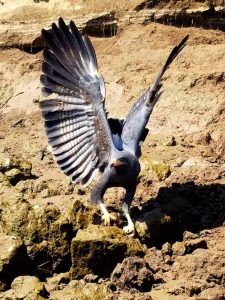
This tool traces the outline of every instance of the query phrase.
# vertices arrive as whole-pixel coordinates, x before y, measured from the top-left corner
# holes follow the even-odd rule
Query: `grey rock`
[[[112,274],[111,277],[112,282],[118,286],[119,288],[126,289],[134,289],[138,290],[142,292],[150,291],[153,283],[154,283],[154,279],[153,274],[148,267],[148,266],[143,258],[137,257],[128,257],[123,260],[123,262],[117,265]]]

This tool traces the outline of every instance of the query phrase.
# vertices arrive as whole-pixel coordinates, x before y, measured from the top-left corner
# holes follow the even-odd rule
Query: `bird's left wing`
[[[94,49],[90,41],[87,36],[81,37],[74,23],[71,20],[69,29],[65,24],[62,18],[60,18],[58,28],[53,22],[51,31],[42,30],[43,37],[49,48],[43,52],[44,60],[42,67],[41,83],[43,84],[42,92],[46,99],[40,102],[40,106],[45,123],[45,128],[49,143],[52,147],[53,153],[59,166],[64,173],[72,178],[74,182],[81,182],[85,184],[89,183],[102,165],[106,164],[114,146],[104,107],[105,87],[102,76],[98,74],[97,67],[97,61]]]
[[[139,151],[139,144],[143,136],[144,132],[146,126],[154,106],[159,98],[161,94],[160,90],[162,85],[161,82],[162,77],[167,69],[176,57],[184,47],[188,37],[187,35],[178,45],[174,47],[162,69],[160,71],[156,79],[154,85],[147,89],[147,90],[138,100],[133,106],[130,111],[123,126],[121,137],[123,142],[123,148],[128,150],[132,152],[137,155]]]

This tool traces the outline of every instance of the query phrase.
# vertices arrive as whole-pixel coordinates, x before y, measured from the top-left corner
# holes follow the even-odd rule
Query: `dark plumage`
[[[92,190],[91,195],[91,201],[99,204],[102,211],[105,225],[110,223],[110,216],[102,201],[103,196],[107,188],[118,186],[125,188],[126,192],[122,208],[129,224],[124,228],[126,232],[131,232],[135,229],[129,214],[129,208],[136,189],[136,181],[141,168],[138,159],[140,153],[140,143],[144,141],[148,131],[145,127],[155,104],[160,97],[161,79],[164,73],[174,59],[183,48],[189,36],[186,36],[172,51],[154,83],[134,105],[125,120],[113,119],[108,119],[104,106],[105,96],[105,89],[104,80],[97,70],[97,61],[94,49],[89,39],[86,35],[82,38],[73,22],[67,27],[61,17],[57,27],[53,22],[51,31],[42,30],[42,34],[49,49],[44,50],[43,54],[44,58],[42,69],[41,81],[43,85],[42,92],[47,99],[42,101],[40,105],[45,123],[45,128],[49,143],[52,147],[55,158],[61,170],[75,182],[81,182],[85,185],[91,182],[100,169],[102,174],[98,182]]]

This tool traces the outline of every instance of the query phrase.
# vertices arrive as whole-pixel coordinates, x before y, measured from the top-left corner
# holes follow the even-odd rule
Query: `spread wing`
[[[69,29],[65,24],[62,18],[60,18],[58,28],[53,22],[51,31],[42,30],[43,37],[49,48],[43,52],[44,60],[42,67],[41,83],[43,84],[42,92],[46,99],[39,103],[45,123],[45,128],[49,143],[52,147],[53,153],[59,166],[64,173],[72,178],[73,182],[81,182],[86,185],[92,180],[97,173],[99,168],[107,163],[114,147],[112,138],[104,107],[105,89],[103,78],[98,74],[97,67],[97,61],[94,49],[90,41],[87,36],[81,37],[74,23],[71,20]]]
[[[137,155],[139,150],[139,144],[143,135],[146,126],[154,106],[159,98],[161,94],[160,90],[162,85],[161,80],[165,72],[176,57],[185,46],[188,36],[186,36],[180,43],[180,44],[174,47],[167,60],[157,77],[153,86],[148,88],[146,92],[141,96],[131,109],[128,115],[124,124],[121,136],[123,143],[123,148],[127,149]]]

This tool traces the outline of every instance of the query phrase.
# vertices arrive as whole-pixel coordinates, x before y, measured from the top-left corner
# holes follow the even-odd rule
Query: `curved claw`
[[[104,225],[106,226],[110,226],[110,222],[111,218],[110,220],[110,215],[107,211],[107,213],[103,214],[101,218],[103,222]]]
[[[104,225],[106,226],[110,226],[111,220],[116,221],[117,219],[117,217],[111,214],[110,215],[107,211],[107,213],[104,213],[101,218],[103,222]]]
[[[111,220],[115,221],[117,218],[113,215],[108,213],[108,212],[105,206],[101,201],[99,204],[102,212],[103,214],[101,218],[103,222],[104,225],[106,226],[110,226]]]

